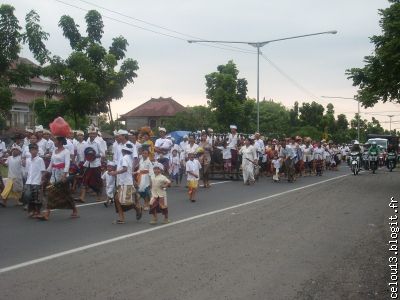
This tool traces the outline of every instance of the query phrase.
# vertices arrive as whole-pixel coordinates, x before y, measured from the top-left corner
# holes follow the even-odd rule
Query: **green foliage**
[[[184,130],[187,131],[196,131],[202,129],[212,128],[217,131],[222,130],[218,125],[215,118],[215,114],[211,110],[210,108],[203,106],[196,106],[192,107],[188,107],[184,112],[177,113],[173,118],[167,118],[164,120],[164,124],[168,131]]]
[[[353,85],[359,87],[358,94],[358,98],[364,107],[373,107],[378,101],[400,103],[400,81],[400,1],[391,1],[392,5],[386,9],[378,10],[381,17],[380,24],[382,31],[382,35],[374,36],[370,38],[375,47],[374,54],[364,57],[365,66],[362,68],[353,68],[346,71],[348,78],[353,80]]]
[[[22,27],[19,26],[19,22],[14,13],[14,7],[4,4],[0,5],[0,101],[0,122],[2,127],[4,127],[6,117],[13,104],[13,96],[11,88],[13,86],[19,87],[29,85],[31,78],[39,75],[40,69],[33,66],[18,61],[20,51],[23,44],[28,44],[29,48],[41,65],[47,61],[49,53],[45,46],[43,41],[47,41],[48,34],[44,32],[39,24],[40,19],[34,10],[30,12],[26,15],[26,32],[22,32]]]
[[[124,60],[126,51],[128,44],[127,40],[121,36],[114,38],[112,43],[108,51],[102,46],[101,41],[104,31],[104,26],[101,15],[97,11],[91,10],[85,15],[87,36],[82,36],[79,30],[79,26],[75,23],[74,19],[68,16],[62,16],[59,22],[59,26],[63,31],[63,35],[69,40],[72,51],[68,58],[64,60],[59,57],[54,56],[51,60],[50,66],[44,68],[44,73],[48,76],[58,79],[59,85],[52,88],[57,89],[64,97],[65,107],[69,114],[74,116],[74,121],[80,128],[79,119],[90,114],[109,113],[112,127],[113,123],[110,103],[114,99],[120,99],[123,95],[123,90],[127,84],[132,83],[137,76],[136,71],[139,69],[137,61],[129,58]],[[119,69],[116,67],[120,65]]]
[[[269,137],[276,138],[280,138],[288,135],[290,131],[290,116],[289,112],[286,107],[279,103],[264,100],[260,102],[260,132]],[[253,114],[256,115],[256,107]]]
[[[302,103],[302,106],[299,108],[301,124],[304,126],[313,126],[322,131],[324,127],[322,123],[323,118],[324,108],[321,104],[319,104],[314,101],[310,104],[311,103]]]
[[[36,121],[38,124],[42,124],[47,127],[54,119],[60,116],[63,117],[65,116],[65,110],[64,105],[62,101],[45,99],[41,98],[36,100],[29,106],[34,110],[36,117]]]
[[[208,99],[208,105],[214,113],[218,123],[223,128],[229,128],[229,124],[236,124],[240,131],[247,131],[251,129],[253,120],[250,114],[255,103],[249,103],[246,98],[247,92],[247,80],[238,78],[239,71],[233,61],[229,61],[226,65],[221,65],[217,67],[217,71],[209,74],[205,76],[206,80],[206,94]]]

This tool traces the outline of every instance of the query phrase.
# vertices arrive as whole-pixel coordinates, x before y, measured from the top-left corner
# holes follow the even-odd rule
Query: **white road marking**
[[[246,206],[277,197],[312,187],[322,184],[351,175],[352,174],[345,174],[315,183],[293,189],[268,196],[225,208],[190,217],[167,224],[160,226],[147,229],[128,234],[105,240],[68,250],[57,253],[47,256],[25,262],[0,269],[0,274],[15,270],[36,264],[72,254],[76,253],[96,247],[116,242],[122,240],[145,234],[154,231],[160,230],[195,220],[230,210]]]
[[[232,181],[222,181],[220,182],[210,183],[210,185],[215,185],[227,183],[234,182]]]

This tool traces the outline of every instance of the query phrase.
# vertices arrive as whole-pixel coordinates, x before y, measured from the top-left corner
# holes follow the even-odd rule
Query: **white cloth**
[[[150,204],[152,204],[157,197],[163,197],[165,206],[167,206],[167,200],[166,196],[167,196],[166,192],[163,188],[164,185],[170,183],[170,181],[168,178],[161,174],[157,175],[157,177],[155,174],[151,175],[151,196],[152,198]]]
[[[156,160],[162,157],[163,156],[163,158],[168,153],[173,145],[173,142],[170,140],[166,138],[158,138],[155,143],[155,147],[160,149],[164,152],[166,153],[166,154],[162,155],[159,153],[155,153],[155,158]]]
[[[196,159],[192,160],[188,160],[186,163],[186,172],[191,172],[196,175],[197,175],[197,178],[191,174],[187,173],[187,180],[199,180],[199,172],[201,168],[201,166],[200,162]]]
[[[94,140],[93,139],[93,143],[90,139],[86,142],[85,150],[86,149],[90,147],[94,149],[96,153],[96,155],[99,155],[104,158],[105,154],[101,149],[101,145],[100,147],[99,143]],[[95,168],[101,166],[101,160],[98,156],[94,161],[90,162],[86,160],[84,164],[85,167]]]
[[[6,164],[8,167],[8,178],[14,179],[17,178],[22,179],[23,177],[23,172],[21,156],[19,155],[15,157],[11,156],[10,155],[7,159]]]
[[[66,139],[67,143],[68,144],[64,145],[64,149],[65,147],[70,153],[70,155],[74,155],[75,151],[75,147],[72,140],[70,139]]]
[[[149,171],[149,173],[147,174],[141,174],[138,189],[139,192],[144,192],[146,188],[150,186],[150,176],[154,174],[153,171],[153,165],[148,157],[145,161],[141,156],[139,163],[139,171]]]
[[[243,178],[245,184],[249,181],[254,181],[254,163],[253,163],[258,157],[256,152],[256,148],[251,145],[247,147],[243,145],[239,152],[242,156],[242,164]]]
[[[186,147],[189,143],[188,141],[184,142],[186,141],[181,141],[179,145],[180,147],[180,152],[184,152],[186,148]]]
[[[258,156],[258,158],[262,158],[264,153],[265,153],[265,149],[264,142],[260,139],[256,140],[255,139],[254,145],[256,149]]]
[[[195,142],[192,146],[189,144],[188,143],[185,149],[185,158],[188,158],[188,154],[191,153],[196,153],[197,150],[199,146],[198,146]]]
[[[41,157],[37,156],[34,158],[29,157],[26,161],[27,175],[27,179],[26,184],[35,185],[39,185],[41,184],[42,176],[42,172],[46,171],[44,161]]]
[[[39,148],[40,150],[41,148],[41,152],[46,153],[47,140],[46,140],[43,138],[37,142],[37,144]]]
[[[54,142],[50,139],[48,140],[44,140],[46,141],[45,144],[45,148],[44,153],[53,153],[54,149],[55,151],[55,146]]]
[[[169,164],[169,170],[171,175],[174,175],[179,174],[180,164],[180,159],[178,155],[178,154],[174,157],[173,155],[170,159]]]
[[[76,154],[77,152],[76,159],[76,163],[78,163],[78,164],[82,162],[82,164],[85,160],[84,150],[85,150],[87,142],[85,141],[80,142],[78,141],[75,146],[76,148]]]
[[[95,139],[95,141],[99,143],[101,150],[101,151],[105,153],[107,149],[107,145],[103,138],[99,136],[98,135]]]
[[[222,154],[224,160],[231,159],[232,157],[231,150],[232,149],[228,147],[226,148],[225,148],[221,146],[216,147],[221,150]]]
[[[66,173],[68,174],[70,166],[70,153],[68,149],[64,148],[63,151],[62,151],[58,153],[54,152],[51,158],[51,160],[48,168],[47,171],[51,173],[51,177],[50,180],[52,183],[57,182],[61,180],[61,176]],[[54,167],[56,166],[54,165],[59,165],[64,163],[64,167],[62,169]]]
[[[320,148],[316,148],[315,150],[314,148],[313,159],[317,160],[321,160],[324,159],[324,151],[325,153],[324,149]]]
[[[114,196],[116,188],[116,177],[108,174],[108,171],[107,171],[102,175],[102,179],[106,182],[106,194],[108,198],[114,198]]]
[[[133,179],[132,175],[133,163],[131,156],[132,155],[124,155],[120,160],[120,161],[117,167],[117,171],[119,171],[127,167],[127,171],[121,174],[117,174],[117,181],[118,185],[133,185]]]
[[[228,136],[228,147],[232,149],[237,149],[238,138],[238,134],[236,133],[234,136],[231,132]]]

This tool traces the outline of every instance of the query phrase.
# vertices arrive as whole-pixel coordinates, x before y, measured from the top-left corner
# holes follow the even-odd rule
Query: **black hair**
[[[67,145],[67,141],[65,137],[56,137],[57,140],[63,145]]]
[[[34,149],[38,149],[38,145],[36,144],[29,144],[28,148],[30,149],[28,150]]]

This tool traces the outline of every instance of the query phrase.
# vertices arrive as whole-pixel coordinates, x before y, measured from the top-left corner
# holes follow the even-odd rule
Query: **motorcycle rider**
[[[369,155],[376,155],[378,156],[380,152],[380,150],[375,141],[373,141],[371,146],[368,151]]]
[[[393,144],[389,144],[387,150],[387,154],[391,153],[395,154],[396,159],[394,161],[394,168],[396,168],[397,160],[397,156],[396,151]],[[386,159],[386,165],[389,169],[389,159]]]

